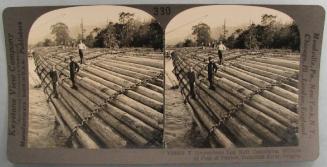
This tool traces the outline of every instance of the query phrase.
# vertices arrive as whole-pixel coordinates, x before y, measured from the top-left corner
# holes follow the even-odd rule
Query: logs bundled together
[[[207,79],[207,71],[208,57],[215,55],[202,50],[182,48],[175,50],[176,56],[173,57],[174,65],[174,72],[180,82],[180,87],[182,92],[193,109],[195,120],[212,147],[251,147],[274,146],[292,146],[298,143],[297,131],[299,118],[297,110],[298,106],[298,88],[299,60],[300,56],[295,54],[271,54],[238,50],[239,51],[227,51],[230,53],[225,53],[225,61],[224,65],[218,65],[219,68],[214,78],[214,90],[209,89],[209,82]],[[190,66],[192,66],[198,76],[195,89],[196,99],[189,96],[190,87],[188,82],[187,73]]]
[[[94,149],[101,148],[144,148],[161,147],[163,128],[163,57],[143,54],[142,56],[132,55],[126,55],[124,51],[105,51],[97,49],[90,49],[85,52],[86,65],[80,65],[81,69],[77,74],[75,81],[78,88],[77,90],[71,88],[71,82],[69,78],[69,57],[74,56],[75,62],[79,62],[78,51],[71,49],[64,50],[55,48],[37,48],[34,53],[34,61],[37,67],[36,71],[42,81],[41,85],[43,86],[45,92],[49,97],[50,104],[55,108],[56,118],[63,128],[65,133],[70,136],[67,142],[73,146],[79,148],[90,148]],[[49,71],[54,66],[61,75],[57,87],[59,97],[54,99]]]

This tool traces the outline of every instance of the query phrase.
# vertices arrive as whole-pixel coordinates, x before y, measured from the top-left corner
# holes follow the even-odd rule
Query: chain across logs
[[[194,103],[198,101],[199,105],[206,103],[201,98],[208,98],[203,92],[207,92],[210,102],[215,102],[213,103],[208,103],[206,108],[206,106],[202,105],[203,110],[212,107],[214,111],[217,107],[222,106],[221,110],[228,109],[218,115],[213,111],[214,115],[216,115],[217,120],[211,119],[209,114],[206,119],[203,115],[207,114],[209,113],[202,114],[202,121],[206,120],[210,123],[206,127],[208,130],[208,136],[213,134],[217,129],[219,132],[219,128],[223,128],[222,125],[227,126],[232,124],[227,122],[234,122],[229,120],[234,117],[244,123],[245,127],[255,123],[254,127],[248,127],[248,132],[254,135],[251,136],[254,142],[248,143],[241,138],[236,140],[240,141],[241,145],[251,145],[255,146],[262,145],[272,145],[276,144],[283,145],[292,145],[297,142],[296,135],[297,129],[296,120],[298,115],[274,102],[269,100],[270,104],[274,104],[272,107],[276,106],[275,110],[281,108],[282,112],[280,115],[273,113],[272,109],[262,104],[259,104],[258,101],[268,101],[268,100],[261,96],[266,91],[271,91],[271,89],[281,86],[286,81],[296,76],[297,74],[292,75],[288,77],[281,77],[275,80],[274,82],[261,87],[257,87],[255,90],[251,91],[245,95],[235,92],[227,87],[229,83],[236,88],[247,89],[235,83],[233,83],[225,79],[222,79],[223,82],[215,81],[216,86],[221,87],[217,91],[218,93],[224,91],[224,93],[218,94],[214,93],[204,86],[206,83],[205,78],[206,74],[204,72],[206,65],[200,66],[200,64],[205,64],[202,60],[195,59],[199,62],[192,63],[187,56],[183,56],[184,60],[180,59],[178,55],[174,58],[175,74],[180,80],[181,90],[186,97],[187,85],[187,80],[185,79],[186,73],[185,69],[189,66],[193,66],[194,67],[199,66],[196,70],[197,74],[205,77],[196,82],[197,88],[196,93],[202,92],[200,99],[195,100],[188,98],[188,102]],[[232,127],[226,127],[233,135],[233,137],[215,134],[217,136],[221,138],[215,140],[218,141],[218,145],[223,145],[223,147],[233,147],[240,144],[235,144],[229,139],[242,134],[237,132]],[[272,122],[275,127],[273,128],[265,126],[265,120]],[[258,115],[265,118],[261,120],[254,120],[253,117]],[[212,96],[222,99],[216,104],[214,104],[218,101],[212,100]],[[220,66],[219,71],[224,73],[224,67]],[[290,118],[284,119],[282,115],[288,115]],[[281,128],[280,130],[285,132],[281,133],[275,128]],[[201,109],[193,107],[195,111]],[[226,97],[230,96],[231,100]],[[244,117],[252,116],[248,118],[244,118]],[[253,100],[254,95],[256,98]],[[241,114],[243,118],[239,116]]]
[[[79,92],[68,88],[69,80],[65,77],[57,87],[62,95],[57,98],[49,98],[59,113],[59,114],[67,124],[71,132],[67,143],[75,142],[79,143],[77,147],[93,148],[106,147],[149,147],[158,146],[162,142],[163,120],[163,115],[156,109],[162,108],[163,104],[161,101],[163,98],[159,85],[148,84],[164,76],[162,72],[150,73],[154,75],[138,80],[134,79],[130,81],[126,73],[122,84],[116,83],[115,84],[105,78],[100,79],[100,73],[90,73],[88,68],[95,67],[99,69],[95,62],[100,56],[96,56],[89,65],[83,65],[78,75]],[[56,65],[58,71],[66,76],[69,72],[67,69],[67,65],[60,56],[55,59],[43,59],[47,54],[38,54],[34,56],[35,63],[40,67],[36,69],[38,72],[42,71],[40,78],[45,78],[45,82],[41,84],[45,87],[47,82],[52,81],[47,74],[51,66]],[[50,86],[46,86],[45,90],[52,91]],[[118,85],[122,85],[119,90],[116,89]],[[99,98],[104,98],[102,104]],[[104,112],[100,112],[107,106]],[[131,142],[137,145],[127,144]],[[52,93],[47,93],[50,97]],[[125,64],[130,63],[122,61]],[[143,66],[141,63],[137,66]],[[153,87],[157,89],[150,90]],[[83,106],[87,104],[93,104],[91,105]],[[77,107],[76,109],[71,107]],[[151,106],[146,106],[148,104]]]

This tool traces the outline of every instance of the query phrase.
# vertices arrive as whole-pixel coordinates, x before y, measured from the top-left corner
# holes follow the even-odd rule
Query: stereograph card
[[[325,14],[324,10],[321,6],[299,5],[232,5],[214,4],[128,5],[119,5],[17,7],[7,8],[3,13],[8,75],[8,159],[14,163],[111,164],[158,164],[259,162],[315,160],[319,154],[318,110],[319,72]]]

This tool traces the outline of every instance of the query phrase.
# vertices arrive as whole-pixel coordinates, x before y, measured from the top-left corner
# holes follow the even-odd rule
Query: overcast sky
[[[277,16],[277,21],[284,23],[288,23],[293,21],[293,19],[287,15],[279,11],[267,8],[251,6],[231,5],[214,5],[210,6],[205,6],[192,8],[180,13],[169,22],[166,29],[166,44],[175,44],[182,41],[186,38],[191,36],[192,30],[192,26],[202,22],[208,24],[212,28],[222,27],[226,19],[226,27],[242,27],[250,24],[250,21],[257,24],[261,22],[261,16],[264,14],[271,14]]]
[[[77,31],[80,30],[81,20],[83,18],[84,27],[88,28],[93,27],[100,27],[106,24],[108,19],[113,22],[118,22],[119,16],[118,16],[120,12],[129,12],[135,14],[135,18],[141,21],[147,21],[152,19],[152,16],[145,12],[141,10],[133,8],[127,7],[117,6],[104,5],[100,6],[86,6],[72,7],[55,10],[47,13],[41,16],[34,22],[30,31],[29,40],[29,44],[34,44],[46,38],[51,37],[50,32],[50,26],[58,22],[63,22],[69,27],[72,32],[70,32],[72,36],[76,36],[79,32]]]

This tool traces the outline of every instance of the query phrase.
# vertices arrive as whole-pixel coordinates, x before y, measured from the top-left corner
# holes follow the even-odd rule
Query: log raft
[[[119,51],[94,49],[89,49],[85,54],[86,64],[80,65],[81,69],[77,74],[75,81],[78,88],[77,90],[71,88],[71,82],[69,78],[69,57],[73,56],[75,61],[79,62],[78,54],[75,50],[69,49],[64,50],[52,48],[36,48],[33,57],[37,68],[36,71],[42,81],[42,85],[54,110],[58,121],[64,129],[65,134],[68,134],[67,147],[96,149],[101,148],[155,148],[162,147],[163,131],[163,59],[158,52],[147,53],[147,51],[137,50],[143,54],[130,54],[133,50],[123,49]],[[58,98],[54,98],[53,89],[49,74],[51,67],[55,67],[57,72],[61,74],[57,86]]]
[[[188,103],[192,106],[193,112],[193,116],[197,123],[207,131],[206,135],[209,145],[213,147],[223,147],[227,148],[234,147],[291,146],[297,145],[298,141],[298,96],[298,82],[299,68],[298,55],[294,54],[285,54],[287,58],[283,59],[283,52],[271,54],[267,50],[263,53],[246,51],[247,50],[229,51],[226,55],[224,65],[218,65],[218,71],[214,77],[214,90],[209,89],[209,82],[207,79],[207,69],[208,57],[211,56],[218,62],[215,54],[208,51],[202,50],[198,52],[197,48],[177,48],[173,57],[174,72],[179,81],[179,86]],[[192,98],[189,94],[190,89],[187,76],[187,73],[190,66],[195,70],[197,77],[195,89],[196,97]]]

